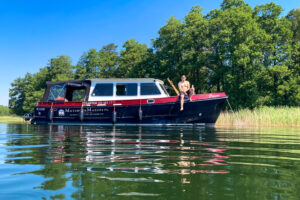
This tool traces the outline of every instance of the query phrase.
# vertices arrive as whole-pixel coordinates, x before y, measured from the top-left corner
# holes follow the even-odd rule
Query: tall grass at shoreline
[[[253,110],[247,109],[242,109],[233,113],[226,111],[221,113],[217,121],[216,126],[222,126],[226,125],[235,126],[283,126],[300,127],[300,107],[260,107]]]
[[[4,106],[0,105],[0,122],[9,122],[13,123],[18,122],[22,122],[24,121],[22,117],[11,114],[9,108],[6,106]]]
[[[24,122],[23,118],[19,116],[0,116],[0,122],[5,123],[7,122],[14,123]]]
[[[0,116],[7,116],[11,115],[8,107],[6,106],[4,106],[0,105]]]

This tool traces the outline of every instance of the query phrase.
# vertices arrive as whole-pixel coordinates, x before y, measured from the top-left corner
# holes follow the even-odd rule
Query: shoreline
[[[276,124],[266,124],[260,123],[262,124],[250,123],[220,123],[216,122],[215,127],[216,128],[300,128],[300,125],[294,125]]]
[[[18,116],[0,116],[0,123],[15,123],[19,122],[17,123],[21,122],[25,123],[22,117]]]

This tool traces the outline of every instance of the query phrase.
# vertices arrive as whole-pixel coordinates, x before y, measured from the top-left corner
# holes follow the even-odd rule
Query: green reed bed
[[[4,106],[0,105],[0,116],[7,116],[11,115],[8,107],[6,106]]]
[[[300,127],[300,107],[260,107],[252,110],[248,109],[242,109],[233,113],[228,111],[222,112],[220,115],[216,124],[217,126],[228,125],[251,126],[287,126]]]
[[[22,122],[24,121],[21,117],[17,116],[11,114],[8,107],[6,106],[4,106],[0,105],[0,122]]]
[[[18,116],[0,116],[0,122],[24,122],[23,118]]]

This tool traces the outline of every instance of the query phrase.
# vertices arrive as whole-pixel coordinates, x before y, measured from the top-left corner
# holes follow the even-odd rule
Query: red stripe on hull
[[[62,102],[53,102],[55,103],[47,102],[40,102],[36,105],[39,107],[48,107],[53,106],[62,107],[66,106],[67,107],[76,107],[84,105],[85,106],[102,106],[100,105],[107,106],[111,106],[115,104],[126,105],[131,105],[150,104],[146,101],[149,99],[135,99],[133,100],[127,100],[97,101],[82,101]],[[226,95],[223,91],[222,93],[218,93],[200,94],[194,95],[192,96],[192,100],[196,100],[211,99],[217,98],[226,97]],[[154,103],[151,103],[153,104],[168,103],[175,102],[179,100],[179,96],[171,96],[173,97],[153,98],[148,98],[154,100]]]

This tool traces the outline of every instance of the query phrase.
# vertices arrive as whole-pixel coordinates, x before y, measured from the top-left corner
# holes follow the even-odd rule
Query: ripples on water
[[[0,199],[167,199],[300,199],[300,134],[299,129],[245,129],[223,128],[138,127],[86,126],[37,126],[14,124],[0,124]]]

